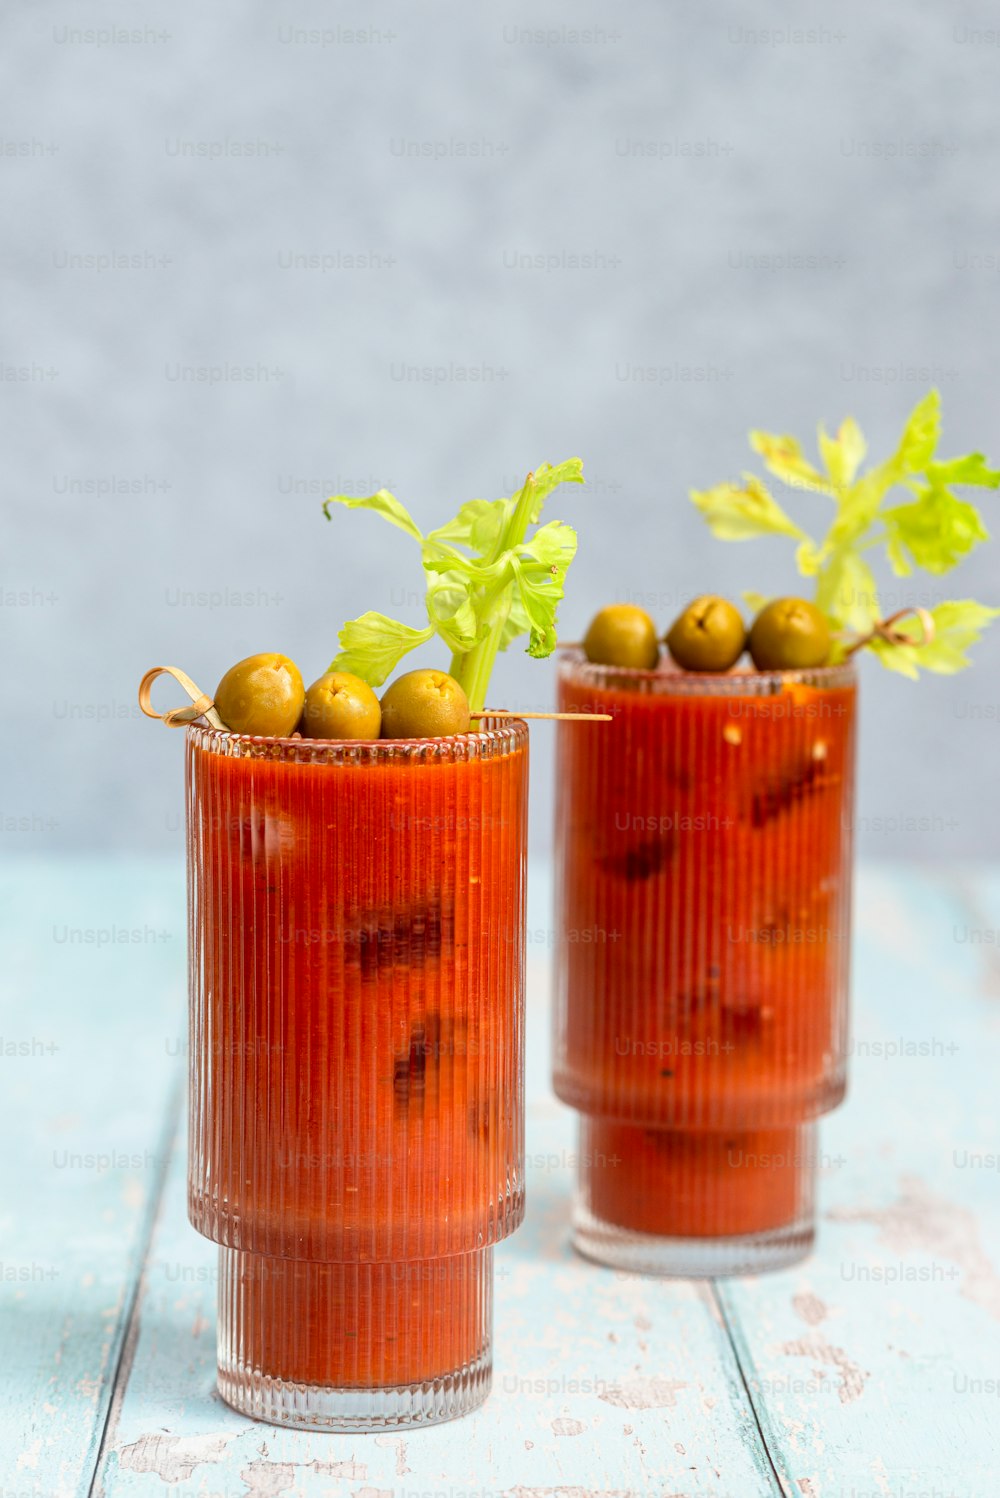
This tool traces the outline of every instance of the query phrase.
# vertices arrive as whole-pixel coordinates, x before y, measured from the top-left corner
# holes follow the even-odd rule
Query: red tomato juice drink
[[[198,726],[188,730],[187,774],[191,1035],[189,1214],[194,1227],[220,1245],[219,1389],[226,1402],[253,1418],[316,1429],[377,1429],[443,1420],[475,1408],[490,1390],[493,1248],[523,1217],[523,1037],[525,856],[528,750],[524,723],[484,721],[482,731],[433,740],[361,742],[253,738]]]
[[[669,669],[647,672],[592,665],[573,655],[560,664],[559,709],[609,712],[615,720],[598,734],[560,732],[557,801],[557,916],[555,1089],[583,1117],[574,1245],[601,1262],[639,1271],[683,1275],[749,1273],[791,1262],[808,1251],[814,1234],[815,1118],[836,1106],[845,1092],[856,683],[851,665],[791,671],[703,674]]]

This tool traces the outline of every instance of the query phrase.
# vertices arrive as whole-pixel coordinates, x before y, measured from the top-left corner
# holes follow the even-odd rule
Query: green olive
[[[583,647],[588,660],[593,663],[636,669],[654,669],[659,661],[659,649],[654,622],[642,608],[628,604],[614,604],[601,609],[591,622],[583,641]]]
[[[423,669],[406,673],[391,684],[381,699],[381,737],[388,739],[432,738],[464,733],[468,730],[470,721],[469,704],[464,690],[454,678],[441,670]]]
[[[691,602],[673,624],[666,638],[668,649],[675,662],[684,669],[699,672],[721,672],[729,670],[742,654],[746,644],[746,631],[742,617],[734,605],[721,597],[704,595]]]
[[[265,653],[246,658],[229,669],[222,678],[215,693],[215,707],[230,732],[270,737],[286,737],[294,731],[301,715],[305,696],[303,681],[297,666],[286,655]]]
[[[811,602],[796,598],[781,598],[772,601],[763,607],[754,620],[749,637],[749,648],[755,664],[759,670],[806,669],[823,665],[827,659],[831,643],[829,626],[823,613]]]
[[[368,684],[353,674],[342,672],[327,672],[306,690],[300,730],[306,737],[345,740],[370,740],[380,738],[381,711],[378,699]]]

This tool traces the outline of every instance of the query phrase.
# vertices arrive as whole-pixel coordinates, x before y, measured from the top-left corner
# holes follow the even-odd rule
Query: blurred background
[[[856,415],[877,458],[891,451],[906,413],[932,383],[943,391],[947,456],[978,446],[1000,460],[997,359],[1000,273],[997,18],[986,5],[918,0],[748,9],[732,0],[462,5],[292,0],[110,6],[10,2],[0,18],[0,176],[3,186],[0,406],[6,522],[1,581],[6,668],[1,847],[11,853],[112,848],[178,855],[182,844],[182,738],[140,718],[134,694],[147,666],[175,662],[209,690],[235,659],[266,649],[291,654],[309,682],[329,664],[342,620],[370,608],[422,623],[422,576],[414,543],[367,514],[321,515],[325,494],[391,488],[427,529],[451,516],[462,499],[508,494],[537,463],[582,456],[589,485],[558,492],[546,514],[576,524],[581,539],[560,624],[575,639],[605,601],[641,602],[664,628],[694,593],[799,592],[790,544],[715,542],[686,497],[750,466],[749,427],[795,433],[813,453],[815,423]],[[1000,628],[964,676],[909,683],[866,660],[858,837],[863,853],[926,860],[983,856],[997,849],[1000,799],[991,793],[1000,731]],[[948,577],[903,584],[884,575],[884,609],[951,596],[1000,600],[996,542]],[[502,660],[490,695],[494,705],[543,708],[554,702],[554,668],[515,651]],[[533,729],[533,846],[549,843],[553,730]],[[823,528],[825,499],[782,494],[806,527]],[[434,650],[410,663],[445,664]]]

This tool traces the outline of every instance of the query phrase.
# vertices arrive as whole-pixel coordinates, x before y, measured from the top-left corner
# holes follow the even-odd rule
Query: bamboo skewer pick
[[[203,717],[212,727],[226,731],[226,727],[216,709],[212,698],[201,690],[185,672],[173,666],[158,666],[147,671],[141,681],[138,695],[140,708],[146,716],[162,721],[167,727],[183,727]],[[503,709],[485,708],[479,712],[470,714],[471,719],[479,720],[488,717],[567,721],[612,721],[612,714],[565,712],[521,712]],[[161,714],[151,706],[151,689],[154,681],[164,673],[175,679],[191,699],[191,706],[170,709]]]
[[[479,712],[469,714],[471,719],[480,719],[488,717],[499,718],[514,718],[530,720],[575,721],[613,721],[613,715],[605,713],[571,712],[533,712],[485,708]]]
[[[185,672],[173,666],[153,667],[145,673],[140,684],[138,697],[141,710],[148,717],[160,720],[168,727],[183,727],[202,717],[214,728],[225,730],[226,726],[216,710],[213,699],[201,690]],[[167,674],[175,679],[191,699],[192,706],[171,709],[162,714],[155,711],[151,704],[151,690],[153,682],[162,674]]]
[[[885,619],[875,623],[869,632],[852,642],[845,653],[849,657],[876,638],[880,639],[894,645],[910,645],[918,647],[929,645],[934,640],[936,629],[934,619],[928,610],[920,606],[912,605],[898,610]],[[913,615],[919,620],[922,630],[922,638],[915,639],[895,627],[902,618]]]

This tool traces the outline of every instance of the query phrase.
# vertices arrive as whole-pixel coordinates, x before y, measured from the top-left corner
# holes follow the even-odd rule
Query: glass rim
[[[776,695],[792,684],[832,689],[857,685],[858,675],[854,661],[849,659],[837,664],[779,670],[736,669],[725,672],[695,672],[672,667],[647,669],[596,664],[587,660],[580,648],[566,649],[558,665],[559,678],[572,678],[599,687],[631,686],[651,695],[673,696],[694,695],[710,696],[743,695],[757,696]]]
[[[479,729],[461,734],[433,738],[344,740],[312,738],[270,737],[242,734],[197,723],[188,725],[187,737],[189,745],[223,757],[273,761],[289,763],[348,764],[456,763],[500,758],[513,753],[528,744],[528,725],[522,718],[491,719],[486,715]]]

